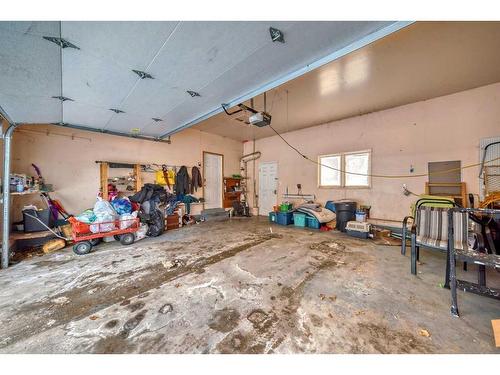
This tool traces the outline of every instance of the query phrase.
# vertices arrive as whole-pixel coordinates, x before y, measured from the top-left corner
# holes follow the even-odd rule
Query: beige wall
[[[321,125],[284,134],[284,138],[314,160],[318,155],[372,149],[372,174],[408,174],[412,165],[416,174],[427,173],[427,161],[461,160],[462,165],[479,162],[479,139],[487,137],[500,136],[500,83],[447,96]],[[414,198],[402,196],[401,187],[405,182],[409,189],[417,193],[423,193],[426,177],[393,180],[373,178],[371,189],[318,189],[317,184],[317,166],[305,160],[288,147],[277,136],[256,140],[256,150],[262,152],[262,157],[256,162],[258,175],[258,162],[277,161],[279,177],[279,201],[288,186],[290,194],[297,192],[296,183],[302,183],[302,193],[315,194],[319,202],[348,198],[372,206],[371,217],[392,220],[401,220],[407,213]],[[478,168],[462,171],[462,180],[466,182],[469,192],[479,193]],[[252,152],[252,141],[244,144],[244,154]],[[249,162],[249,172],[251,176],[252,166]]]
[[[192,166],[202,162],[202,151],[224,154],[224,174],[229,175],[239,172],[239,161],[243,148],[241,142],[196,130],[188,129],[172,136],[172,144],[152,142],[89,132],[79,131],[48,125],[27,125],[14,132],[12,171],[18,173],[36,174],[30,164],[35,163],[41,170],[46,182],[54,185],[55,192],[50,195],[60,200],[67,210],[75,214],[93,206],[99,187],[99,167],[95,160],[137,163],[150,163]],[[19,196],[14,198],[13,208],[14,220],[18,220],[21,207],[39,199],[34,196]],[[154,175],[148,172],[146,182],[154,180]],[[197,196],[202,196],[202,191],[198,190]]]

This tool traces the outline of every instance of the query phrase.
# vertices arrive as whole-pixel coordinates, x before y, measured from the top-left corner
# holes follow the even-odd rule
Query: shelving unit
[[[425,182],[425,195],[433,195],[450,197],[452,198],[463,207],[467,207],[468,206],[466,186],[466,182],[452,183],[433,183]]]
[[[224,177],[223,180],[224,185],[223,208],[229,208],[233,207],[233,202],[239,202],[241,198],[242,190],[242,178]]]
[[[102,194],[102,198],[107,201],[108,197],[108,183],[114,182],[109,177],[109,168],[115,167],[118,168],[132,168],[134,172],[134,192],[139,191],[142,187],[142,168],[141,164],[129,164],[117,163],[103,162],[99,162],[100,166],[100,187]]]

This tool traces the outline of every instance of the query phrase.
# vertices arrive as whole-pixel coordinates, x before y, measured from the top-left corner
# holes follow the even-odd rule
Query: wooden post
[[[108,200],[108,163],[103,162],[101,163],[100,164],[100,179],[102,196],[103,200]]]
[[[141,190],[142,186],[141,166],[141,165],[142,164],[135,164],[134,168],[135,178],[135,190],[136,192]]]

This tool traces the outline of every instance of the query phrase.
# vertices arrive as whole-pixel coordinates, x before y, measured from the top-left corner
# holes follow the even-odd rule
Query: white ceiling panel
[[[290,79],[299,74],[311,64],[319,64],[318,60],[330,56],[347,45],[362,40],[359,46],[367,43],[363,38],[373,35],[374,40],[397,30],[406,23],[382,22],[81,22],[66,21],[61,22],[0,22],[0,93],[4,94],[0,106],[17,122],[38,122],[57,114],[49,108],[62,104],[55,102],[46,108],[24,99],[29,97],[47,100],[53,96],[62,95],[71,98],[74,102],[65,101],[62,121],[70,124],[129,133],[132,128],[140,128],[142,134],[157,137],[192,125],[215,110],[220,110],[220,104],[237,100],[276,82]],[[46,34],[59,36],[79,48],[63,48],[42,38]],[[284,33],[285,43],[272,42],[269,32],[270,26],[278,28]],[[154,77],[141,79],[131,69],[144,71]],[[186,90],[197,91],[202,96],[192,98]],[[121,114],[115,114],[108,108],[116,108],[126,112]],[[162,118],[163,122],[152,122],[151,117]],[[34,106],[25,109],[28,102]]]
[[[60,102],[51,96],[59,96],[61,92],[61,78],[60,49],[57,45],[42,38],[42,34],[47,30],[48,35],[58,35],[59,22],[0,22],[0,92],[2,99],[0,105],[14,121],[19,120],[24,122],[55,121],[60,121]]]
[[[86,21],[62,22],[62,33],[63,37],[79,47],[82,53],[99,57],[127,70],[133,69],[144,70],[152,60],[176,27],[179,22],[136,22],[130,21],[126,22],[118,21],[114,22]]]
[[[31,97],[25,96],[19,97],[0,93],[0,100],[1,106],[8,114],[11,118],[16,119],[22,118],[24,123],[47,123],[60,122],[62,118],[61,115],[61,104],[58,100],[50,98]]]
[[[139,113],[150,119],[153,117],[160,118],[167,112],[173,109],[182,103],[189,96],[184,89],[176,86],[170,86],[157,79],[145,79],[138,82],[134,90],[121,106],[124,111],[128,113]]]
[[[97,107],[92,105],[85,104],[78,102],[64,101],[63,106],[64,122],[71,124],[80,125],[84,124],[85,125],[94,128],[101,128],[103,123],[109,122],[114,114],[113,112],[106,108]]]
[[[37,36],[58,36],[60,33],[60,22],[54,21],[50,22],[34,21],[2,21],[0,24],[0,30],[4,30],[8,32],[16,32],[21,34]]]
[[[79,102],[108,109],[120,106],[122,101],[127,93],[133,88],[138,78],[132,71],[121,68],[117,68],[109,62],[84,53],[79,50],[67,48],[63,52],[63,95]],[[65,121],[69,122],[67,118]]]
[[[127,113],[121,113],[113,116],[111,120],[107,125],[105,129],[126,133],[135,133],[134,130],[139,129],[146,124],[152,123],[154,121],[150,118],[145,117],[142,115]],[[147,135],[154,136],[154,133],[149,134],[141,133],[141,135]]]

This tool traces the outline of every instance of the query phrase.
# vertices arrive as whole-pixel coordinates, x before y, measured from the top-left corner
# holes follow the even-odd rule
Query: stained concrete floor
[[[91,255],[75,256],[69,247],[56,253],[26,260],[0,273],[0,352],[5,353],[499,353],[494,346],[490,320],[500,318],[500,302],[483,297],[459,292],[460,318],[452,318],[449,312],[449,291],[440,287],[444,273],[445,256],[422,250],[418,277],[409,273],[409,258],[401,256],[397,247],[375,245],[369,240],[354,239],[338,232],[323,233],[291,227],[272,226],[264,219],[250,218],[219,222],[209,222],[169,232],[158,238],[148,238],[126,248],[116,243],[101,244]],[[500,273],[488,273],[490,286],[500,286]],[[476,270],[471,266],[463,278],[474,279]],[[419,334],[422,329],[430,333],[430,338]]]

